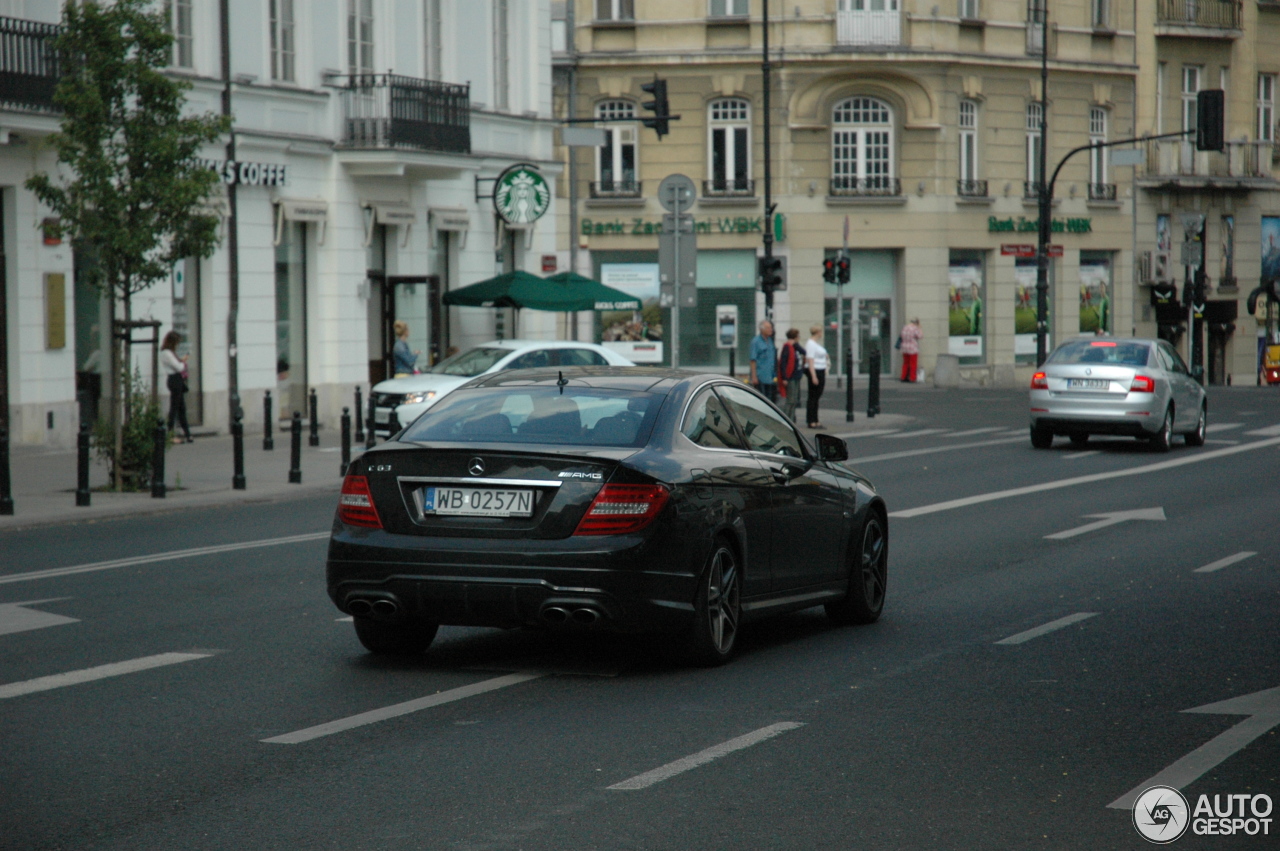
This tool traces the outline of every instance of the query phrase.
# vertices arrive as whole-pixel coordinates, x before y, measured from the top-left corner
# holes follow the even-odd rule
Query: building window
[[[1115,200],[1115,186],[1109,182],[1109,160],[1106,147],[1095,147],[1090,149],[1090,181],[1088,189],[1089,200]],[[1091,107],[1089,115],[1089,144],[1100,145],[1107,141],[1108,130],[1107,111],[1099,107]]]
[[[600,197],[638,197],[640,188],[637,178],[636,129],[634,123],[629,122],[605,127],[605,144],[598,148],[597,159],[597,182],[593,194]],[[635,117],[635,105],[628,101],[615,100],[600,103],[597,107],[597,117],[601,122],[626,121]]]
[[[442,0],[426,0],[425,12],[426,16],[426,61],[424,71],[428,79],[438,81],[443,79],[443,33]]]
[[[1195,130],[1197,123],[1197,94],[1200,89],[1202,67],[1198,66],[1184,66],[1182,76],[1182,130]]]
[[[726,17],[735,16],[741,17],[749,15],[749,0],[710,0],[710,10],[709,15],[712,17]]]
[[[964,20],[976,20],[980,19],[980,5],[979,0],[958,0],[958,17]]]
[[[373,0],[348,0],[348,65],[350,74],[371,74],[374,68],[373,17]]]
[[[1091,22],[1094,29],[1110,29],[1110,0],[1091,0]]]
[[[166,4],[166,16],[174,39],[172,63],[174,67],[190,69],[194,67],[193,46],[193,0],[169,0]]]
[[[1026,49],[1028,54],[1040,55],[1045,49],[1045,34],[1047,22],[1047,0],[1027,0],[1027,24]]]
[[[753,190],[750,172],[750,107],[746,100],[734,98],[714,101],[710,104],[708,116],[709,136],[709,179],[704,189],[704,195],[753,195]]]
[[[1258,74],[1257,121],[1256,137],[1258,141],[1275,142],[1275,106],[1276,74]]]
[[[871,194],[900,195],[894,167],[893,149],[894,145],[893,115],[889,105],[879,100],[867,97],[854,97],[841,102],[833,109],[832,164],[832,194]]]
[[[634,0],[595,0],[595,17],[597,21],[629,21],[634,20]]]
[[[977,120],[978,106],[976,102],[971,100],[961,100],[959,106],[959,178],[961,183],[960,194],[972,194],[965,191],[966,185],[978,180],[977,139]]]
[[[1039,102],[1035,102],[1027,104],[1026,117],[1026,180],[1024,188],[1024,198],[1039,198],[1041,177],[1040,172],[1040,154],[1042,135],[1043,104]]]
[[[508,0],[494,0],[494,104],[496,109],[505,110],[510,106],[509,54],[509,11]]]
[[[296,58],[295,35],[294,0],[270,0],[269,6],[270,22],[271,72],[272,80],[291,82],[296,82]]]

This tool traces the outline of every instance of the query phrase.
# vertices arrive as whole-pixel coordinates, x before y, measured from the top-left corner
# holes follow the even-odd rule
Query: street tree
[[[186,109],[187,81],[165,75],[174,44],[164,16],[150,0],[113,0],[109,2],[67,0],[63,10],[63,30],[53,43],[63,70],[54,98],[63,115],[59,131],[48,140],[58,155],[58,176],[37,172],[25,184],[56,216],[58,234],[66,237],[93,262],[82,264],[89,281],[108,294],[112,317],[132,322],[132,297],[170,275],[174,263],[183,257],[210,257],[218,242],[218,220],[205,203],[217,185],[217,174],[198,162],[199,151],[229,129],[229,119],[212,114],[192,115]],[[129,355],[114,332],[110,345],[113,395],[110,409],[114,427],[116,458],[120,458],[123,422],[133,408]],[[116,488],[121,484],[120,464],[114,464]]]

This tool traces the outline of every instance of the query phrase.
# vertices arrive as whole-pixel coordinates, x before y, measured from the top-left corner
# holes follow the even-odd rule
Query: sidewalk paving
[[[166,497],[153,499],[149,490],[123,494],[100,490],[108,484],[108,468],[90,451],[90,507],[76,506],[77,456],[75,449],[11,446],[10,470],[15,514],[0,517],[0,531],[131,516],[140,516],[208,506],[274,501],[328,493],[336,500],[341,484],[340,431],[322,428],[319,447],[310,447],[304,429],[300,458],[301,484],[289,483],[290,433],[276,431],[273,451],[264,450],[261,430],[244,435],[245,490],[233,489],[233,444],[229,434],[204,434],[197,428],[195,443],[170,445],[165,460]],[[870,419],[866,415],[866,386],[856,386],[855,422],[846,422],[844,390],[835,391],[833,381],[822,401],[821,414],[826,433],[852,436],[867,430],[901,427],[915,418],[897,414],[882,414]],[[365,446],[353,440],[352,459],[359,458]],[[810,436],[816,432],[800,424],[800,430]]]

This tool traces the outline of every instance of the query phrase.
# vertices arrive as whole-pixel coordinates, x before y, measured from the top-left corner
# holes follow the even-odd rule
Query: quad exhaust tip
[[[599,613],[590,608],[577,608],[572,613],[572,618],[575,623],[586,625],[591,625],[595,623],[599,620]]]
[[[554,625],[572,624],[582,626],[589,626],[597,624],[603,617],[600,611],[593,607],[581,606],[570,608],[555,605],[545,607],[541,613],[542,619],[547,623]]]
[[[568,622],[570,615],[568,610],[560,607],[552,606],[544,609],[542,613],[543,619],[549,623],[556,624],[562,624]]]
[[[347,611],[352,615],[358,617],[374,617],[384,619],[393,619],[400,613],[400,607],[396,600],[383,597],[367,597],[358,596],[347,599]]]

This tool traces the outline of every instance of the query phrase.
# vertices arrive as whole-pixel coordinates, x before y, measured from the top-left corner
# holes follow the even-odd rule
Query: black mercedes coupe
[[[588,367],[499,373],[482,376],[457,389],[401,432],[353,462],[344,481],[327,557],[327,592],[340,610],[353,616],[357,637],[374,654],[417,654],[429,647],[440,625],[458,625],[671,633],[680,637],[698,664],[723,664],[733,655],[740,626],[751,618],[823,605],[834,622],[874,623],[885,604],[888,538],[887,507],[868,480],[839,463],[848,458],[844,440],[820,433],[814,446],[768,401],[740,382],[721,376],[663,369]]]

